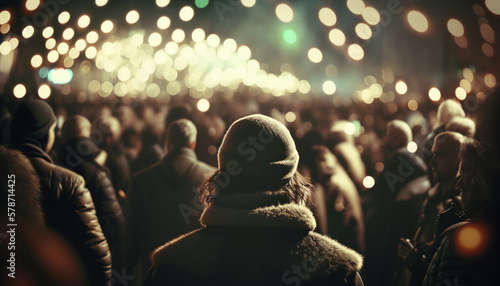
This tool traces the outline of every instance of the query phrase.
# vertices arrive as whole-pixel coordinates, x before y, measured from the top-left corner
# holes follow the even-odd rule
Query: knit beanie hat
[[[231,176],[230,179],[236,179],[240,183],[245,183],[251,186],[258,185],[259,181],[269,185],[283,186],[295,174],[299,160],[299,156],[293,139],[288,129],[280,122],[272,118],[262,115],[257,114],[247,116],[239,119],[232,124],[226,133],[224,137],[218,153],[218,159],[219,169],[226,172]]]
[[[44,140],[46,140],[49,130],[56,121],[56,117],[52,109],[49,104],[41,100],[34,99],[30,99],[20,103],[14,112],[11,120],[10,131],[11,140],[16,141],[22,138],[28,138],[37,141],[42,144],[45,144]]]

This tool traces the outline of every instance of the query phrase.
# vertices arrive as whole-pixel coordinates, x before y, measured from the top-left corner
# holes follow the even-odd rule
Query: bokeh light
[[[161,16],[157,21],[157,27],[162,30],[164,30],[168,28],[169,27],[171,23],[170,18],[169,18],[166,16]]]
[[[49,27],[44,28],[42,32],[42,36],[47,39],[48,38],[49,38],[54,34],[54,30],[51,26],[47,26]],[[63,32],[63,36],[64,38],[64,34]]]
[[[345,35],[341,30],[337,29],[332,29],[329,33],[329,39],[332,44],[336,46],[341,46],[345,44],[346,39]]]
[[[5,10],[4,10],[0,12],[0,25],[2,25],[6,24],[10,21],[11,17],[11,15],[9,11]]]
[[[336,85],[333,81],[329,80],[328,80],[324,82],[322,86],[323,92],[328,95],[333,95],[336,91]]]
[[[308,57],[310,61],[314,63],[318,63],[322,61],[323,57],[322,51],[315,47],[314,47],[310,49],[309,49],[308,53]]]
[[[374,187],[375,183],[375,179],[371,176],[366,176],[363,180],[363,186],[367,189],[372,189],[370,188]]]
[[[295,122],[297,118],[296,114],[294,112],[290,111],[285,114],[285,120],[290,123]]]
[[[370,27],[366,24],[364,23],[360,23],[355,26],[355,31],[358,37],[364,40],[368,40],[372,35],[372,31]]]
[[[208,100],[206,99],[200,99],[197,104],[197,107],[199,111],[204,112],[208,111],[210,107],[210,104]]]
[[[43,61],[43,59],[41,55],[39,54],[34,55],[31,59],[31,63],[32,67],[36,68],[40,67]]]
[[[108,2],[108,0],[95,0],[95,2],[96,6],[101,7],[105,6]]]
[[[356,131],[356,126],[351,122],[347,122],[344,127],[344,132],[349,135],[354,135],[354,134]]]
[[[113,30],[114,26],[113,22],[110,20],[105,20],[101,25],[101,31],[104,33],[109,33]]]
[[[418,144],[417,146],[416,142],[412,141],[410,142],[409,142],[407,146],[407,150],[411,153],[415,153],[418,149]]]
[[[185,22],[190,21],[194,16],[194,11],[192,7],[188,6],[184,6],[184,7],[180,9],[179,14],[180,19]]]
[[[287,4],[281,3],[277,5],[275,11],[276,15],[280,21],[287,23],[291,22],[293,19],[293,15],[294,17],[293,9]]]
[[[22,36],[27,39],[31,37],[31,35],[32,37],[35,31],[33,26],[31,25],[29,25],[25,27],[22,31]]]
[[[256,0],[241,0],[242,5],[248,8],[249,8],[253,7],[256,3]]]
[[[380,23],[380,14],[375,8],[371,7],[365,7],[363,10],[362,15],[363,19],[369,24],[372,25],[376,25]]]
[[[67,40],[71,40],[74,36],[75,33],[73,29],[72,28],[68,28],[64,30],[62,35],[63,39]]]
[[[140,17],[139,13],[135,10],[130,10],[126,15],[126,22],[130,24],[134,24],[138,21]]]
[[[433,87],[429,90],[428,94],[429,98],[433,101],[439,101],[441,98],[441,93],[438,88],[434,87]]]
[[[406,84],[405,82],[400,80],[396,83],[395,88],[397,93],[402,95],[406,93],[408,89]]]
[[[458,37],[462,37],[464,34],[464,28],[462,24],[459,20],[453,18],[449,20],[448,19],[447,26],[448,30],[453,36]]]
[[[496,15],[500,15],[500,1],[496,0],[485,0],[485,4],[489,11],[494,14]]]
[[[412,29],[420,33],[424,33],[428,30],[429,24],[427,19],[424,14],[418,11],[414,10],[411,10],[407,15],[407,19]]]
[[[461,100],[465,100],[467,95],[467,93],[464,88],[460,87],[457,87],[455,91],[455,95],[457,99]]]
[[[85,15],[80,16],[77,22],[77,25],[81,28],[85,28],[89,26],[90,24],[90,20],[91,20],[89,16],[85,14]]]
[[[347,0],[347,4],[346,2],[348,8],[353,14],[357,15],[361,15],[363,12],[365,8],[365,5],[363,1],[361,0]]]
[[[352,59],[356,61],[360,61],[364,56],[364,51],[362,47],[360,45],[356,44],[351,44],[348,48],[348,54],[351,58]]]
[[[409,110],[414,111],[418,110],[418,106],[419,106],[417,101],[413,99],[411,100],[409,100],[407,105],[408,105]]]
[[[318,15],[319,19],[323,25],[330,27],[336,24],[337,20],[337,18],[335,12],[331,9],[327,7],[324,7],[320,9]]]
[[[25,86],[22,84],[18,84],[14,86],[13,91],[14,96],[19,99],[24,97],[25,96],[27,91]]]
[[[490,73],[489,73],[485,75],[484,78],[485,85],[490,88],[492,88],[496,87],[497,84],[496,79],[494,75]]]
[[[65,24],[69,21],[71,16],[70,16],[69,12],[65,11],[64,11],[60,13],[58,17],[58,20],[60,24]]]
[[[50,86],[46,84],[42,84],[38,89],[38,94],[41,99],[45,99],[49,98],[51,94],[51,90]]]
[[[297,41],[297,35],[294,30],[288,29],[283,32],[283,38],[286,43],[291,44],[295,44]]]
[[[40,0],[27,0],[25,4],[26,9],[29,11],[35,11],[33,10],[37,9],[40,4]]]
[[[204,8],[209,4],[209,0],[195,0],[195,3],[196,7],[200,8]]]
[[[161,8],[166,7],[170,2],[170,0],[156,0],[156,5]]]

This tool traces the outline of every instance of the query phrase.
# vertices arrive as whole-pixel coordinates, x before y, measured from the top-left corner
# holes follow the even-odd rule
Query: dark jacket
[[[153,265],[145,282],[145,286],[158,285],[363,285],[358,273],[362,265],[362,257],[354,251],[329,238],[312,231],[316,226],[315,219],[308,208],[293,203],[275,204],[271,197],[278,192],[267,192],[254,194],[237,194],[219,198],[217,203],[206,208],[200,220],[204,227],[182,236],[167,243],[155,251],[152,257]]]
[[[123,214],[114,189],[108,174],[109,171],[104,167],[99,165],[94,159],[95,152],[100,152],[95,145],[90,139],[82,138],[75,138],[66,143],[61,149],[59,153],[59,162],[69,169],[81,175],[86,180],[86,186],[90,191],[101,227],[111,249],[115,249],[120,243],[124,222]],[[87,146],[88,150],[83,150],[82,146]]]
[[[84,264],[91,285],[109,285],[111,280],[111,259],[108,245],[97,218],[93,201],[90,193],[86,187],[84,179],[79,175],[62,167],[55,165],[50,157],[40,147],[30,143],[24,143],[17,147],[30,161],[38,175],[42,192],[42,207],[47,225],[62,234],[75,249]]]
[[[180,235],[200,227],[198,220],[202,207],[198,201],[199,196],[196,188],[216,170],[212,167],[198,160],[195,153],[190,148],[180,148],[169,153],[159,162],[133,176],[131,182],[124,208],[125,219],[124,256],[127,266],[132,267],[138,263],[137,279],[141,282],[149,266],[149,257],[152,251],[166,242]]]

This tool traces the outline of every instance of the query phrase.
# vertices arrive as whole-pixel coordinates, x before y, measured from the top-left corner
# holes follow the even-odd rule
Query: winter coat
[[[363,285],[358,273],[362,265],[362,258],[358,253],[323,235],[313,232],[317,222],[308,208],[292,203],[280,204],[280,192],[265,192],[267,193],[237,194],[220,197],[206,208],[200,220],[204,227],[174,239],[156,250],[151,257],[153,265],[149,272],[144,285],[148,286],[155,285]]]
[[[166,242],[180,235],[201,227],[198,220],[201,213],[202,207],[198,201],[199,195],[196,189],[204,180],[214,173],[214,168],[198,160],[194,151],[188,148],[180,148],[171,151],[159,162],[136,174],[132,178],[131,183],[124,206],[125,224],[124,244],[123,248],[126,265],[132,267],[137,265],[138,270],[136,274],[138,281],[142,281],[150,265],[149,259],[151,252]]]
[[[498,224],[498,220],[491,219],[484,221],[465,221],[454,224],[445,230],[436,240],[436,251],[430,263],[422,285],[429,286],[464,285],[462,286],[477,285],[498,285],[498,281],[497,274],[500,267],[500,249],[498,245],[499,231]],[[464,247],[463,243],[469,244],[469,247]],[[476,230],[479,235],[475,235]],[[475,244],[475,248],[470,246]]]
[[[100,225],[111,249],[117,248],[121,240],[121,235],[123,230],[124,220],[122,210],[117,198],[115,190],[108,174],[109,172],[104,166],[100,166],[94,159],[93,155],[99,151],[93,142],[89,139],[81,137],[73,139],[66,143],[59,153],[59,162],[69,169],[79,174],[85,179],[86,185],[90,192],[93,200]],[[82,146],[86,146],[90,149],[82,152]]]
[[[17,147],[30,161],[38,175],[42,192],[42,207],[47,225],[64,236],[74,248],[81,259],[86,270],[91,285],[109,285],[111,280],[111,258],[108,244],[104,236],[96,215],[94,204],[89,190],[85,186],[85,181],[80,175],[54,164],[51,158],[40,147],[30,143],[24,143]]]

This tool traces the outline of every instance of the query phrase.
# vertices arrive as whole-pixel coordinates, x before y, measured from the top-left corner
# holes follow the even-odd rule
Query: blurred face
[[[441,143],[435,142],[432,149],[433,155],[430,162],[430,166],[434,174],[435,179],[439,182],[440,181],[452,179],[456,177],[457,172],[459,168],[459,143],[451,140],[447,140]]]

